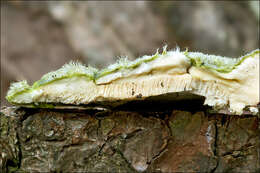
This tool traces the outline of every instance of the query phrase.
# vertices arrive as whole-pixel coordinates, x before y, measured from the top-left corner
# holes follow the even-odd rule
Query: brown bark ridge
[[[259,117],[250,115],[238,116],[219,114],[211,114],[205,109],[178,109],[173,106],[163,110],[162,109],[154,110],[150,104],[147,110],[139,110],[137,106],[112,110],[79,110],[29,109],[14,107],[2,108],[0,118],[0,172],[90,172],[260,172],[260,134]]]

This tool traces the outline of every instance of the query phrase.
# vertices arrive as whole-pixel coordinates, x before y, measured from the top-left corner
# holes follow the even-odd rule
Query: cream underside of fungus
[[[106,102],[138,100],[147,98],[147,97],[173,93],[184,92],[205,97],[205,104],[217,109],[228,109],[231,113],[241,115],[245,109],[249,110],[253,115],[258,113],[257,105],[259,102],[259,51],[258,49],[246,55],[236,59],[192,52],[182,52],[178,49],[166,52],[166,47],[161,54],[157,53],[151,56],[145,56],[131,62],[126,59],[121,59],[116,63],[100,71],[90,67],[86,67],[82,64],[73,62],[65,65],[59,70],[44,75],[41,80],[35,82],[33,86],[29,86],[25,80],[11,85],[7,95],[8,101],[14,104],[29,107],[44,103],[46,104],[81,105],[85,105],[92,103],[106,101]]]

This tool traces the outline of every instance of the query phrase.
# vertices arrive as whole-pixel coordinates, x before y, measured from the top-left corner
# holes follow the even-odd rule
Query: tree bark
[[[102,111],[92,110],[72,110],[28,109],[13,107],[9,107],[1,109],[0,124],[0,172],[12,172],[16,171],[33,172],[111,172],[140,172],[144,171],[153,172],[254,172],[260,171],[260,134],[259,117],[249,115],[241,116],[218,114],[211,114],[204,110],[182,110],[172,109],[161,111],[106,110]]]

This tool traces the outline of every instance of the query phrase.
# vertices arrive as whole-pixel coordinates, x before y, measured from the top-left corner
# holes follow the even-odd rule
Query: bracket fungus
[[[260,109],[257,106],[259,102],[259,49],[253,51],[239,58],[231,58],[194,52],[180,51],[179,48],[169,51],[164,47],[162,52],[157,51],[154,55],[141,57],[133,61],[122,58],[115,63],[102,70],[98,70],[89,66],[85,66],[77,62],[71,62],[56,71],[45,74],[41,79],[30,86],[24,81],[12,83],[6,97],[10,103],[26,107],[46,107],[50,108],[62,106],[62,107],[71,106],[77,107],[86,106],[93,103],[109,102],[125,102],[133,100],[141,100],[153,96],[160,96],[166,94],[183,93],[176,96],[176,98],[187,95],[196,95],[205,97],[204,104],[211,106],[215,109],[225,109],[234,114],[241,115],[245,109],[256,115]]]

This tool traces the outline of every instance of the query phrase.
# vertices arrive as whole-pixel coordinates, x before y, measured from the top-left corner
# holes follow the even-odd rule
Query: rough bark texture
[[[256,172],[260,171],[260,140],[259,142],[260,135],[259,118],[256,116],[234,116],[218,114],[210,114],[205,111],[172,110],[160,112],[138,111],[137,112],[120,110],[106,111],[85,111],[32,109],[10,108],[11,107],[2,109],[0,119],[0,170],[3,172],[18,170],[28,172],[70,172],[74,171],[85,172],[136,172],[140,171],[157,172],[193,172],[197,171],[204,172]]]

